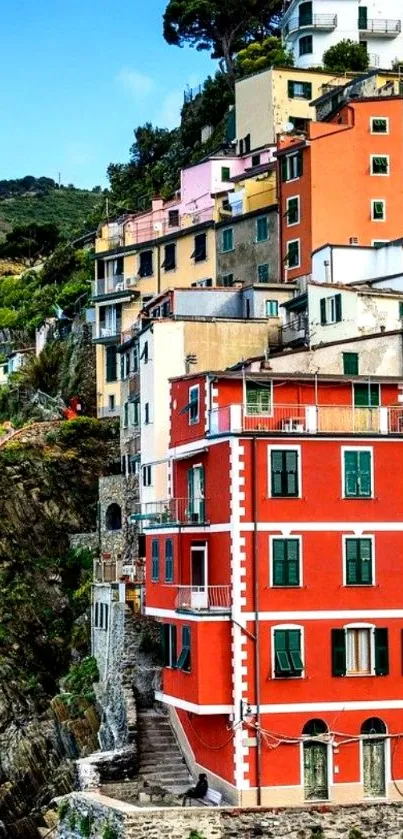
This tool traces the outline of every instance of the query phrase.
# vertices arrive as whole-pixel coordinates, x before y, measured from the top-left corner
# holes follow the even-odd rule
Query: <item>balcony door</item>
[[[191,560],[192,608],[197,609],[206,609],[208,606],[208,592],[207,569],[207,546],[204,542],[191,545]]]
[[[365,6],[359,6],[358,13],[358,26],[359,30],[367,30],[368,26],[368,8]]]
[[[299,9],[299,27],[305,26],[312,25],[312,2],[305,2],[300,4]]]
[[[205,518],[204,484],[204,467],[201,465],[195,465],[188,470],[188,516],[190,522],[204,522]]]

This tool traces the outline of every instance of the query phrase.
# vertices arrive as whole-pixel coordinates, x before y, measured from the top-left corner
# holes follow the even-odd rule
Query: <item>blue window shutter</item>
[[[345,493],[346,497],[356,497],[358,490],[358,460],[356,451],[344,451],[344,467]]]
[[[388,675],[389,671],[388,642],[388,630],[385,628],[375,628],[375,671],[376,675]]]
[[[326,298],[321,298],[320,301],[320,321],[321,325],[325,325],[327,323],[326,312]]]
[[[346,673],[346,654],[345,633],[344,629],[332,629],[331,633],[332,645],[332,676],[344,676]]]
[[[346,540],[346,580],[347,584],[356,584],[359,582],[358,573],[358,539],[349,539]]]

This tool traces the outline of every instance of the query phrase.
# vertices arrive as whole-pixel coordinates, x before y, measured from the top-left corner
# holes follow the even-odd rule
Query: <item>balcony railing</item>
[[[280,332],[280,340],[283,345],[296,345],[305,343],[308,337],[308,318],[305,316],[301,316],[289,322],[282,326]]]
[[[120,321],[115,326],[103,327],[99,326],[92,334],[93,340],[100,341],[118,337],[120,333]]]
[[[113,417],[120,416],[121,409],[120,405],[115,405],[112,407],[97,407],[97,418],[108,418]]]
[[[109,583],[124,581],[141,584],[144,584],[145,578],[144,565],[140,566],[132,563],[128,564],[124,564],[122,560],[103,560],[97,559],[94,563],[94,581]]]
[[[231,601],[230,586],[225,585],[211,586],[179,586],[175,605],[177,610],[204,612],[229,612],[231,609]]]
[[[360,33],[370,34],[380,36],[384,36],[395,37],[401,33],[401,20],[395,19],[369,19],[364,23],[359,23],[359,27]]]
[[[126,277],[122,274],[95,280],[92,283],[92,297],[116,294],[117,293],[127,291],[135,291],[138,281],[137,277]]]
[[[131,521],[143,522],[147,528],[158,527],[201,524],[206,523],[206,500],[200,497],[196,497],[191,500],[187,498],[176,498],[153,502],[149,502],[139,505],[136,511],[132,514]]]
[[[330,433],[377,434],[403,434],[403,407],[364,407],[321,405],[293,405],[273,406],[269,412],[252,413],[244,406],[237,404],[214,409],[210,413],[209,434],[214,435],[244,432],[257,432],[291,434],[308,433]]]
[[[318,15],[310,15],[302,19],[298,16],[293,17],[283,26],[283,34],[286,36],[298,30],[310,28],[320,30],[334,30],[337,26],[337,15],[327,14],[320,14]]]

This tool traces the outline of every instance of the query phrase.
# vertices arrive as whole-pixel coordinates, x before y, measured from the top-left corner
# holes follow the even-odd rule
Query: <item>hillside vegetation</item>
[[[90,191],[78,189],[71,186],[59,188],[57,184],[50,179],[44,178],[35,179],[29,177],[11,181],[0,181],[0,234],[1,238],[15,226],[23,224],[34,223],[44,224],[53,223],[57,225],[61,233],[66,236],[78,234],[88,228],[87,220],[102,202],[102,195],[97,191]],[[32,183],[26,185],[27,180]]]

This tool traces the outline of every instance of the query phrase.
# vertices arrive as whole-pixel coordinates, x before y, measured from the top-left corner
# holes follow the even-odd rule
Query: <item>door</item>
[[[378,384],[367,384],[355,383],[353,387],[354,391],[354,404],[353,431],[373,431],[377,433],[379,430],[379,421],[380,389]]]
[[[191,468],[188,473],[188,500],[189,520],[192,522],[204,522],[205,520],[204,482],[204,467],[200,465]]]
[[[318,742],[308,741],[303,744],[304,772],[304,790],[305,800],[328,799],[328,748],[326,744]]]
[[[299,27],[307,26],[308,25],[312,25],[312,2],[305,2],[300,4],[299,9]]]
[[[207,569],[207,549],[205,544],[198,546],[192,546],[191,551],[191,581],[192,585],[191,598],[191,604],[193,609],[206,609],[208,605]]]
[[[105,323],[106,335],[112,336],[116,334],[117,325],[116,310],[114,306],[107,306],[105,314]]]
[[[366,30],[368,26],[368,11],[367,7],[363,6],[359,6],[358,19],[358,26],[359,30]]]
[[[385,739],[372,738],[363,741],[363,769],[364,795],[367,797],[385,797],[386,793],[385,748]]]

